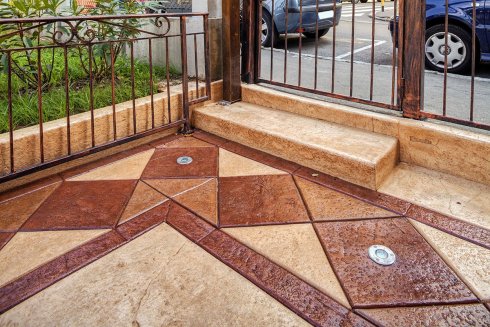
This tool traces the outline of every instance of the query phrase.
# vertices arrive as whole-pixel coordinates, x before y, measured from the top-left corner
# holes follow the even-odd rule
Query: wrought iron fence
[[[0,173],[1,182],[158,132],[162,130],[181,126],[184,133],[191,131],[188,106],[210,99],[208,13],[170,14],[166,13],[104,16],[49,17],[0,20],[0,86],[3,94],[0,99],[5,106],[0,113],[0,121],[5,127],[0,135],[4,157]],[[55,156],[46,154],[46,120],[62,118],[64,125],[65,153]],[[21,148],[16,145],[18,130],[30,125],[37,130],[36,144],[27,143],[31,148]],[[101,106],[111,109],[112,115],[106,131],[110,139],[105,140],[98,135],[99,114],[97,109]],[[17,159],[23,156],[25,151],[36,151],[38,147],[38,162],[29,164],[19,164]],[[89,124],[81,130],[73,131],[75,121],[80,124],[79,113],[84,111],[89,113]],[[190,19],[202,20],[202,28],[195,32],[188,32],[186,22]],[[127,119],[120,119],[118,105],[125,101],[130,104]],[[80,133],[87,133],[88,144],[80,147]],[[142,106],[137,103],[142,96],[147,98],[149,105]],[[25,112],[34,108],[34,112],[26,121]],[[181,85],[181,92],[175,92],[172,84]],[[48,112],[56,111],[55,117],[50,117]]]
[[[365,3],[353,1],[348,4],[338,0],[242,0],[242,52],[244,56],[242,73],[245,81],[268,84],[381,108],[401,111],[405,117],[417,119],[430,118],[483,129],[490,130],[490,114],[486,100],[490,94],[490,78],[478,78],[480,62],[489,61],[490,45],[488,38],[490,30],[486,21],[490,9],[484,0],[462,1],[433,1],[426,6],[426,1],[395,0],[390,3],[393,8],[393,17],[387,17],[387,23],[377,25],[375,18],[382,6],[375,0]],[[379,50],[377,36],[382,27],[385,34],[387,24],[392,38]],[[359,51],[367,53],[361,65],[356,59]],[[359,17],[369,14],[373,19],[358,23]],[[356,44],[362,31],[370,37],[363,36],[362,47]],[[376,56],[386,56],[384,64],[376,64]],[[342,54],[339,49],[341,42],[344,49]]]

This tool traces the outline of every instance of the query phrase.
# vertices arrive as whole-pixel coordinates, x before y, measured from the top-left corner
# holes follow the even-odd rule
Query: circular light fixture
[[[385,246],[381,245],[374,245],[369,248],[368,252],[370,259],[374,261],[376,263],[384,266],[388,266],[394,264],[396,260],[396,256],[394,252],[392,250]]]
[[[186,156],[182,156],[177,159],[177,163],[180,165],[186,165],[191,164],[193,160],[192,157]]]

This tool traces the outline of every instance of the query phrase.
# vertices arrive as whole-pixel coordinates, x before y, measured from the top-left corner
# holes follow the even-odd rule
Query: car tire
[[[369,1],[367,0],[360,0],[361,3],[366,3]]]
[[[304,32],[303,34],[306,38],[311,39],[316,39],[316,32]],[[320,38],[324,36],[328,33],[329,29],[330,28],[326,28],[324,29],[318,30],[318,38]]]
[[[472,50],[471,43],[471,35],[465,30],[457,26],[449,25],[448,28],[448,47],[450,51],[448,54],[448,67],[447,71],[450,73],[459,74],[467,73],[471,67]],[[445,42],[445,24],[440,24],[431,27],[426,31],[425,58],[426,67],[434,71],[444,72],[444,68],[445,56],[444,52]]]
[[[267,47],[275,46],[279,37],[279,35],[276,28],[272,26],[272,18],[270,14],[268,12],[264,11],[262,15],[262,46]],[[274,42],[274,44],[271,43]]]

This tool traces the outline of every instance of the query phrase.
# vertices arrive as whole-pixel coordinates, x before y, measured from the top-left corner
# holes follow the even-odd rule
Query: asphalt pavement
[[[350,87],[351,50],[354,45],[354,71],[353,96],[369,100],[370,92],[371,49],[373,49],[374,59],[373,100],[391,104],[392,60],[394,48],[386,18],[394,15],[393,2],[385,2],[385,12],[381,12],[381,3],[376,2],[374,16],[371,2],[356,4],[354,9],[352,4],[344,2],[340,24],[336,28],[335,54],[333,47],[333,28],[315,45],[315,40],[308,39],[297,34],[288,35],[287,41],[282,35],[273,53],[273,79],[281,83],[284,79],[284,63],[287,59],[287,83],[298,86],[299,62],[301,61],[301,87],[314,88],[315,61],[318,65],[318,90],[331,91],[332,62],[335,57],[335,93],[349,95]],[[469,119],[471,77],[467,76],[447,74],[447,114],[462,119]],[[490,107],[487,100],[490,96],[490,65],[477,65],[477,74],[475,80],[475,120],[482,123],[490,124]],[[425,111],[442,114],[443,75],[432,71],[426,71],[425,82]],[[271,55],[270,48],[263,48],[262,53],[262,78],[270,79]],[[355,38],[351,38],[353,24]],[[374,21],[374,42],[372,39]],[[298,57],[301,51],[301,60]],[[379,18],[373,20],[373,16]]]

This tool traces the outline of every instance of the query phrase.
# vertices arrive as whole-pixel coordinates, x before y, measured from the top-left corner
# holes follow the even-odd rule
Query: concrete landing
[[[394,137],[379,134],[291,113],[272,109],[249,103],[241,102],[228,106],[223,106],[215,104],[196,109],[193,114],[194,125],[198,128],[208,132],[263,151],[353,183],[376,190],[392,171],[398,162],[398,140]]]

